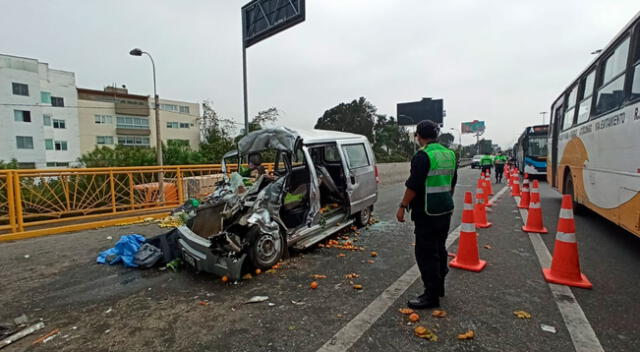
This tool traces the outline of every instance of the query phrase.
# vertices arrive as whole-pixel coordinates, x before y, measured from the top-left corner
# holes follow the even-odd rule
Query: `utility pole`
[[[242,59],[243,57],[243,75],[244,109],[244,123],[245,129],[244,127],[245,133],[246,136],[249,132],[248,108],[248,99],[247,76],[247,70],[246,47],[243,43]]]

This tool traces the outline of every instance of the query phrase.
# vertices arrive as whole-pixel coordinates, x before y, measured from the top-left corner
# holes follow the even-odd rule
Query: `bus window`
[[[633,81],[631,85],[631,91],[630,100],[640,99],[640,24],[636,30],[635,36],[636,46],[635,44],[636,49],[635,54],[632,61],[634,66],[631,71]]]
[[[594,87],[595,79],[595,69],[584,79],[583,90],[583,98],[578,107],[578,111],[577,124],[580,124],[584,122],[588,121],[590,115],[591,107],[592,95]]]
[[[528,138],[527,155],[529,156],[540,157],[547,156],[547,135],[546,134],[542,135],[530,135]]]
[[[601,114],[621,106],[624,100],[624,75],[628,54],[630,40],[627,38],[618,46],[610,57],[606,61],[602,72],[602,79],[603,85],[598,91],[596,109],[596,114]]]
[[[567,101],[567,109],[564,115],[563,128],[561,129],[565,130],[569,128],[573,125],[574,113],[574,107],[576,102],[578,85],[575,85],[569,94]]]

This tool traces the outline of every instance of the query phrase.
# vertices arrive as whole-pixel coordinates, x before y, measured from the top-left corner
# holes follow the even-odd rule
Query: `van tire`
[[[356,224],[359,227],[363,227],[368,225],[371,217],[372,206],[370,206],[363,209],[359,212],[357,213],[355,218]]]
[[[274,234],[265,233],[261,232],[257,226],[253,226],[247,234],[247,239],[249,240],[248,257],[249,263],[252,268],[264,271],[269,269],[279,261],[284,255],[286,251],[286,243],[281,232]]]

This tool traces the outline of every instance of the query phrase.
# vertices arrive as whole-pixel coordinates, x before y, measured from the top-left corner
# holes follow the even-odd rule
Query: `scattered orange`
[[[374,251],[373,251],[369,254],[373,257],[377,257],[378,255],[378,253]]]
[[[315,289],[318,288],[319,285],[317,281],[314,281],[310,283],[310,287],[311,289]]]
[[[363,288],[363,286],[359,284],[355,284],[354,286],[353,284],[353,288],[357,290],[362,290]]]
[[[460,334],[456,337],[460,340],[474,339],[475,334],[473,330],[470,330],[465,333],[461,334]]]
[[[432,315],[433,317],[442,318],[446,317],[447,315],[446,311],[442,310],[434,310],[432,313]]]
[[[410,308],[403,308],[399,309],[399,311],[402,315],[403,314],[408,315],[414,313],[414,310]]]
[[[260,275],[262,272],[262,270],[258,268],[258,269],[255,270],[255,274],[258,275]]]
[[[245,274],[242,278],[243,280],[247,280],[252,279],[252,275],[249,273]]]
[[[420,319],[419,315],[417,313],[413,313],[408,316],[410,317],[408,317],[411,322],[415,322],[414,323],[419,321]]]
[[[224,284],[225,283],[229,282],[229,280],[228,276],[224,275],[226,276],[222,276],[221,280]]]
[[[414,330],[415,334],[419,336],[422,335],[426,334],[429,331],[423,326],[417,326]]]

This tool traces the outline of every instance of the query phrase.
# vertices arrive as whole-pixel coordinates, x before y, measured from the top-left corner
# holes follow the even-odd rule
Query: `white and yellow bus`
[[[640,13],[638,13],[603,50],[595,60],[571,83],[551,106],[551,122],[547,163],[547,178],[552,187],[565,194],[572,194],[576,206],[585,206],[640,237]]]

